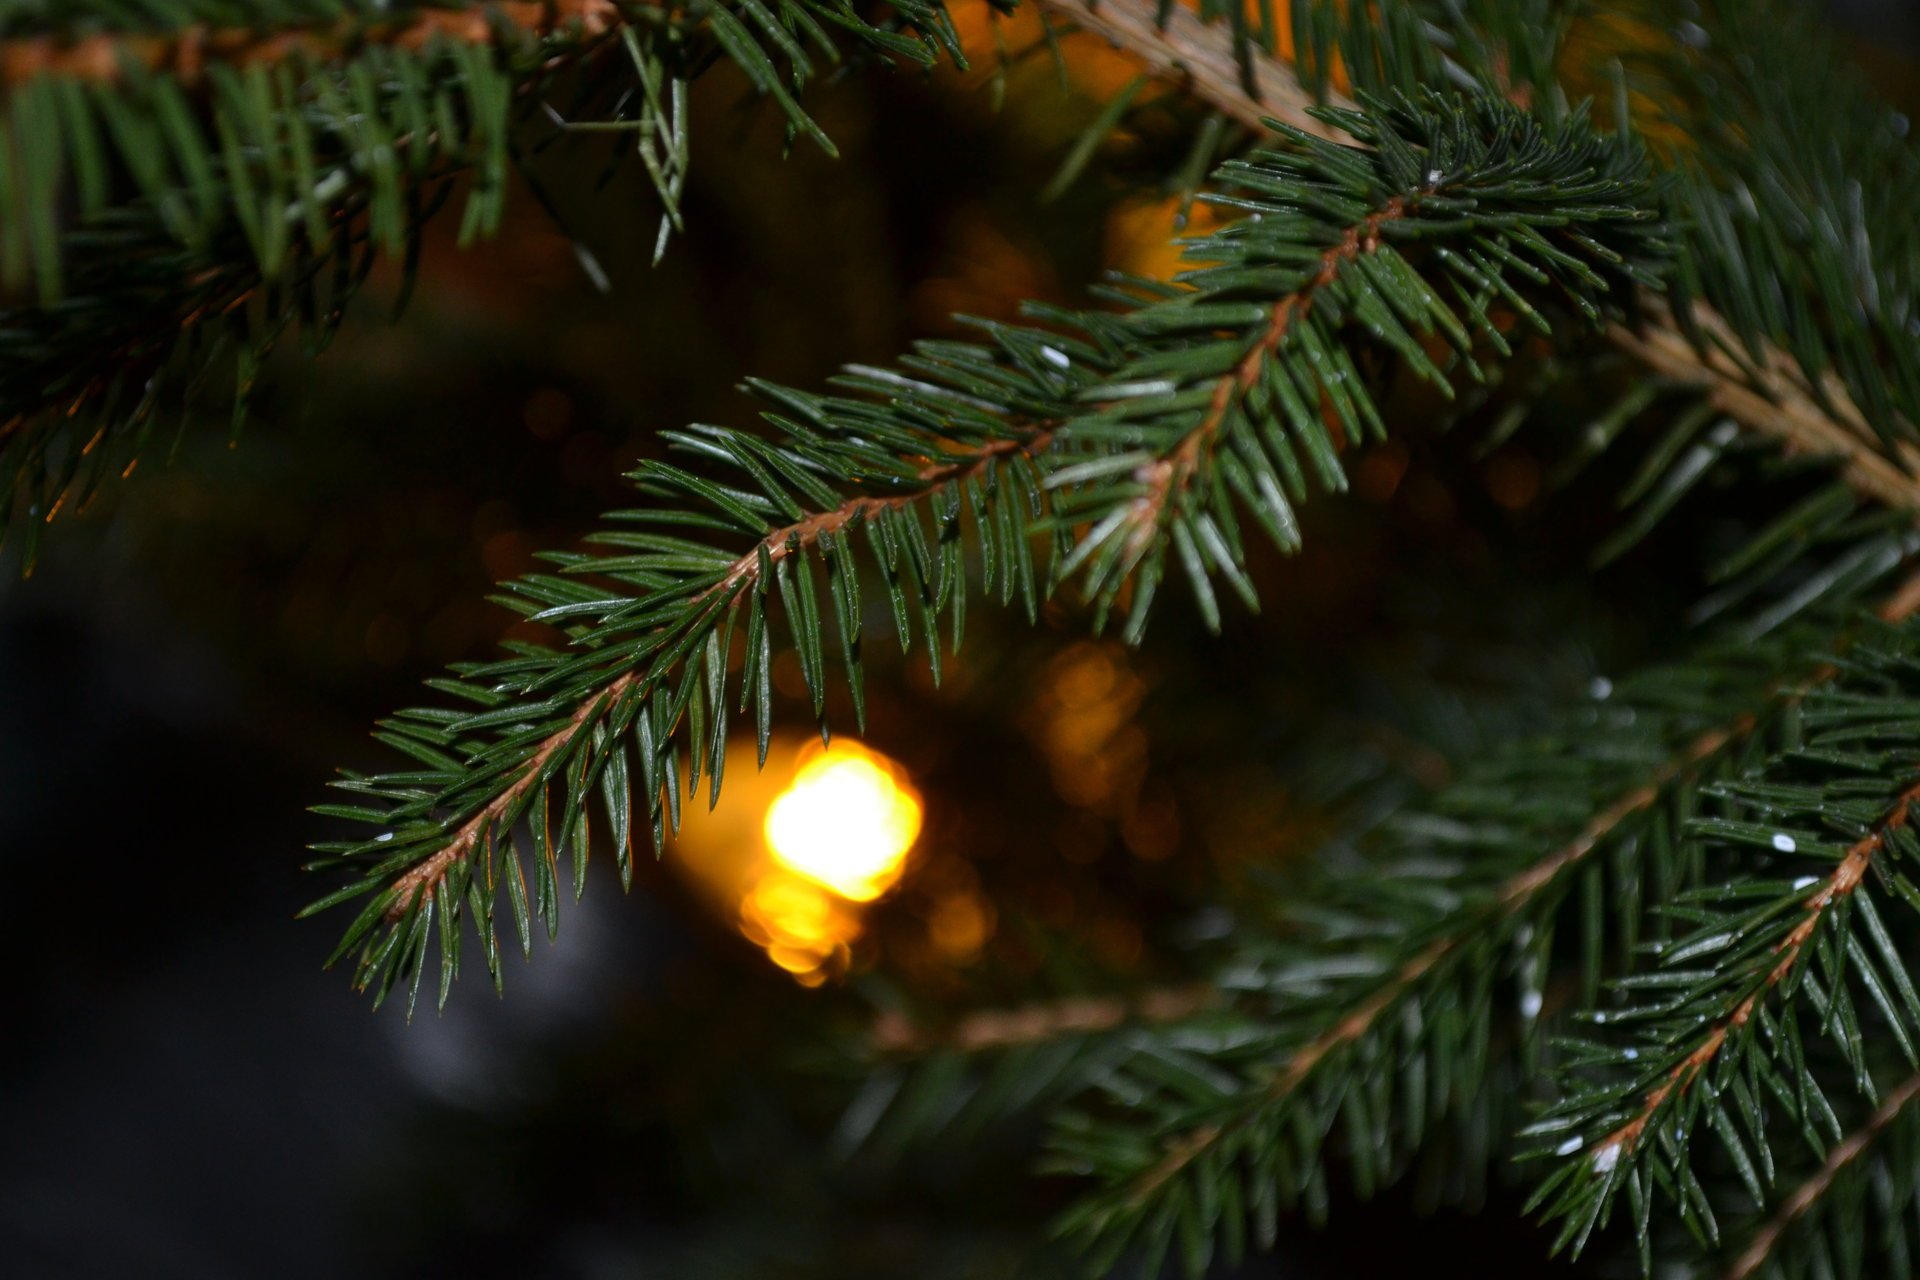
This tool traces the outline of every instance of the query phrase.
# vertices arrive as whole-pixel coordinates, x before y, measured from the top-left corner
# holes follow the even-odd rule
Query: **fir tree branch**
[[[1322,1032],[1292,1052],[1230,1121],[1200,1127],[1168,1140],[1163,1158],[1144,1172],[1125,1192],[1125,1204],[1135,1212],[1148,1204],[1169,1180],[1260,1120],[1266,1108],[1281,1104],[1303,1087],[1324,1062],[1372,1034],[1380,1018],[1423,982],[1440,978],[1442,966],[1458,957],[1469,942],[1484,941],[1491,931],[1500,930],[1604,843],[1626,820],[1653,807],[1672,787],[1698,780],[1700,769],[1751,733],[1759,723],[1753,715],[1743,715],[1730,725],[1700,734],[1684,750],[1660,764],[1644,782],[1606,807],[1571,840],[1499,885],[1478,907],[1457,911],[1443,932],[1389,972],[1380,984],[1352,992],[1356,1002]]]
[[[1870,1099],[1876,1090],[1867,1045],[1892,1044],[1914,1066],[1920,1002],[1893,931],[1906,923],[1883,915],[1877,897],[1896,907],[1917,900],[1909,865],[1920,843],[1913,826],[1920,756],[1907,715],[1920,670],[1911,621],[1878,628],[1833,664],[1837,670],[1805,697],[1794,733],[1763,764],[1706,789],[1723,807],[1688,822],[1694,848],[1716,857],[1699,888],[1677,898],[1670,910],[1690,931],[1653,948],[1658,964],[1614,979],[1621,1002],[1590,1014],[1590,1021],[1642,1028],[1627,1044],[1566,1040],[1560,1099],[1526,1134],[1547,1144],[1536,1151],[1563,1161],[1533,1196],[1562,1227],[1560,1241],[1580,1248],[1627,1191],[1644,1252],[1655,1195],[1669,1197],[1697,1238],[1713,1242],[1718,1232],[1695,1138],[1705,1128],[1721,1141],[1750,1196],[1761,1204],[1774,1173],[1774,1127],[1819,1148],[1822,1129],[1837,1143],[1843,1136],[1826,1090],[1836,1076]],[[1815,1034],[1839,1061],[1812,1060]],[[1849,834],[1842,849],[1828,845],[1821,827]],[[1821,874],[1793,874],[1810,859]]]
[[[418,52],[436,39],[476,45],[492,44],[502,26],[539,39],[562,34],[592,39],[609,33],[625,20],[615,0],[483,0],[459,6],[349,12],[335,18],[285,26],[220,26],[198,21],[162,34],[129,31],[95,32],[69,38],[52,34],[0,36],[0,90],[15,88],[37,78],[56,78],[99,85],[123,83],[133,71],[164,74],[189,87],[204,82],[211,66],[268,67],[285,60],[332,61],[374,44]]]
[[[1127,562],[1137,562],[1158,535],[1169,507],[1178,503],[1210,463],[1230,411],[1250,394],[1265,373],[1267,364],[1287,340],[1295,323],[1307,317],[1317,294],[1334,283],[1343,267],[1382,247],[1382,228],[1408,215],[1410,197],[1395,195],[1357,224],[1346,228],[1339,243],[1322,252],[1317,272],[1299,288],[1273,304],[1268,322],[1258,339],[1231,371],[1216,380],[1204,415],[1168,452],[1136,469],[1135,478],[1143,490],[1128,509]]]
[[[1222,202],[1251,213],[1188,247],[1201,266],[1182,284],[1125,296],[1121,313],[1035,311],[1052,329],[988,326],[993,345],[927,344],[899,370],[851,370],[856,399],[825,399],[769,387],[776,441],[711,427],[665,434],[675,445],[744,475],[745,489],[651,462],[635,478],[666,507],[624,516],[753,535],[746,552],[660,535],[606,534],[636,554],[559,556],[564,572],[508,584],[532,617],[568,628],[568,645],[469,670],[447,690],[482,705],[480,713],[416,710],[382,728],[431,770],[344,783],[384,805],[326,810],[385,828],[379,837],[324,848],[357,881],[326,901],[375,894],[345,945],[365,943],[357,977],[365,985],[417,970],[426,939],[420,914],[477,882],[493,887],[491,833],[561,795],[560,839],[577,844],[591,790],[637,734],[648,816],[659,839],[664,805],[678,823],[680,738],[688,738],[686,784],[718,773],[734,611],[748,607],[747,700],[755,703],[763,753],[769,730],[767,593],[776,585],[818,716],[824,710],[823,624],[809,565],[824,564],[857,716],[862,702],[854,530],[874,538],[903,647],[950,605],[958,635],[966,538],[979,544],[988,582],[1036,607],[1039,592],[1077,574],[1102,608],[1131,582],[1130,633],[1143,628],[1165,558],[1175,554],[1210,620],[1216,574],[1250,596],[1239,521],[1250,514],[1283,551],[1299,545],[1291,501],[1345,484],[1339,450],[1383,429],[1372,381],[1401,367],[1451,394],[1451,379],[1425,343],[1440,347],[1456,375],[1482,377],[1480,347],[1509,350],[1486,311],[1497,300],[1523,300],[1530,323],[1549,329],[1542,307],[1591,317],[1656,248],[1638,200],[1649,191],[1638,152],[1596,137],[1582,120],[1544,127],[1500,100],[1422,98],[1337,117],[1342,129],[1380,143],[1358,154],[1294,132],[1288,149],[1234,162],[1221,171]],[[1030,561],[1033,518],[1073,551],[1039,575]],[[552,930],[554,870],[543,855],[535,895]],[[918,510],[934,516],[940,547],[926,547]],[[553,847],[542,818],[530,824],[536,851]],[[1029,511],[1016,516],[1004,492],[1012,482]],[[609,683],[644,670],[609,698]]]
[[[1847,1168],[1862,1157],[1920,1094],[1920,1073],[1909,1077],[1890,1091],[1864,1123],[1828,1150],[1820,1168],[1792,1192],[1725,1271],[1723,1280],[1748,1280],[1761,1271],[1783,1237],[1821,1202]]]
[[[1231,1215],[1313,1200],[1327,1147],[1337,1141],[1363,1191],[1400,1171],[1398,1162],[1441,1141],[1454,1124],[1483,1126],[1457,1140],[1484,1157],[1505,1144],[1502,1073],[1539,1044],[1551,939],[1575,929],[1587,938],[1577,980],[1593,989],[1604,956],[1630,948],[1643,896],[1659,901],[1685,882],[1685,851],[1670,835],[1683,814],[1760,752],[1792,747],[1802,707],[1851,669],[1852,657],[1815,662],[1807,651],[1830,643],[1826,626],[1817,622],[1766,655],[1727,649],[1614,690],[1622,718],[1610,725],[1588,719],[1564,741],[1518,743],[1466,770],[1457,786],[1394,824],[1388,848],[1362,868],[1343,865],[1286,890],[1301,906],[1303,937],[1250,941],[1225,970],[1258,1032],[1241,1031],[1215,1048],[1179,1048],[1171,1037],[1106,1068],[1124,1111],[1069,1114],[1056,1136],[1057,1168],[1098,1177],[1100,1186],[1062,1224],[1106,1261],[1130,1237],[1153,1256],[1177,1223],[1195,1271],[1213,1232],[1230,1247],[1246,1228]],[[1901,621],[1920,609],[1920,574],[1892,591],[1880,612]],[[1508,972],[1519,987],[1517,1022],[1496,1004],[1495,985]],[[1595,935],[1604,910],[1622,941],[1607,949]],[[1701,728],[1700,718],[1713,706],[1731,712],[1715,727]],[[1682,670],[1700,685],[1666,686]],[[1185,1217],[1198,1202],[1210,1206],[1196,1222]],[[1656,753],[1640,734],[1669,744]],[[1548,840],[1562,822],[1573,834]],[[1804,672],[1782,685],[1780,671]]]
[[[126,463],[170,393],[230,349],[235,373],[233,421],[239,427],[260,361],[288,330],[300,329],[312,349],[326,345],[377,254],[402,254],[410,275],[425,224],[450,194],[450,178],[471,173],[460,221],[463,243],[497,227],[523,119],[563,72],[578,70],[579,110],[609,114],[596,124],[630,133],[663,205],[656,257],[681,221],[679,202],[688,163],[686,91],[690,79],[721,59],[740,63],[755,89],[776,101],[794,129],[833,149],[794,96],[816,71],[814,57],[785,31],[766,32],[757,1],[697,0],[688,7],[586,0],[370,10],[319,0],[255,28],[188,21],[168,31],[101,29],[123,12],[74,14],[74,33],[10,36],[15,80],[0,79],[0,135],[12,139],[0,163],[0,278],[39,286],[42,303],[0,313],[0,531],[16,501],[29,510],[27,565],[44,520]],[[853,17],[828,0],[796,0],[785,21],[800,24],[829,61],[850,45],[930,65],[939,47],[958,57],[958,42],[938,5],[900,0],[887,11],[917,26],[918,38]],[[808,15],[813,4],[838,36]]]
[[[1711,1026],[1670,1071],[1665,1081],[1647,1093],[1635,1115],[1587,1149],[1585,1157],[1599,1173],[1608,1173],[1637,1149],[1647,1129],[1670,1102],[1677,1102],[1709,1067],[1731,1037],[1745,1029],[1763,1000],[1797,971],[1808,944],[1832,907],[1850,897],[1866,876],[1873,859],[1893,833],[1908,827],[1914,802],[1920,799],[1920,784],[1903,792],[1874,832],[1850,846],[1832,872],[1807,894],[1802,918],[1771,948],[1778,958],[1757,979],[1723,1019]]]
[[[708,624],[744,593],[756,589],[780,563],[879,519],[884,515],[931,502],[981,478],[994,465],[1017,457],[1031,461],[1050,448],[1054,430],[1043,427],[986,443],[959,459],[927,464],[920,472],[918,490],[881,497],[860,496],[769,531],[753,548],[738,557],[719,580],[689,599],[689,627],[696,629]],[[635,670],[627,670],[581,701],[564,725],[540,741],[516,776],[453,834],[446,844],[395,880],[388,892],[388,922],[398,922],[424,896],[431,901],[452,867],[471,858],[479,841],[519,811],[530,791],[547,780],[556,757],[564,760],[624,698],[645,698],[659,677],[644,678]]]
[[[472,858],[477,844],[504,821],[510,823],[528,797],[529,792],[550,775],[548,766],[558,754],[568,751],[586,734],[599,725],[612,705],[634,688],[639,678],[633,671],[622,673],[577,707],[564,726],[540,741],[517,774],[491,801],[460,825],[448,843],[395,880],[387,893],[387,921],[397,922],[423,902],[434,901],[452,867]]]
[[[1878,440],[1843,381],[1830,372],[1814,384],[1796,360],[1763,336],[1738,336],[1705,299],[1690,303],[1683,323],[1657,293],[1645,292],[1639,299],[1637,320],[1610,325],[1609,336],[1623,350],[1663,376],[1707,389],[1717,407],[1749,430],[1786,442],[1795,452],[1843,458],[1843,475],[1862,493],[1903,510],[1920,510],[1920,447],[1910,440]],[[1291,67],[1252,45],[1234,50],[1228,23],[1203,21],[1176,5],[1165,31],[1156,25],[1157,10],[1150,0],[1100,0],[1090,24],[1078,0],[1045,0],[1048,6],[1070,14],[1133,55],[1149,69],[1250,128],[1265,128],[1267,116],[1295,125],[1318,104]],[[1487,69],[1503,92],[1512,93],[1498,59]],[[1261,92],[1256,97],[1244,88],[1240,65],[1247,65]],[[1319,133],[1339,142],[1349,140],[1322,121]],[[1323,104],[1347,107],[1346,101],[1330,91]],[[1181,57],[1168,48],[1197,51]]]
[[[1573,839],[1499,885],[1484,913],[1464,913],[1454,926],[1397,970],[1391,979],[1325,1033],[1291,1057],[1275,1079],[1271,1095],[1277,1099],[1299,1087],[1321,1061],[1337,1049],[1369,1033],[1379,1016],[1482,930],[1527,909],[1569,871],[1584,862],[1628,820],[1652,808],[1670,788],[1697,779],[1703,767],[1753,733],[1760,723],[1756,716],[1745,713],[1726,726],[1701,733],[1686,748],[1657,767],[1645,781],[1601,810]]]
[[[1481,909],[1460,911],[1441,935],[1395,968],[1371,992],[1355,991],[1357,1003],[1322,1033],[1291,1054],[1266,1086],[1266,1100],[1276,1103],[1299,1088],[1327,1057],[1371,1033],[1378,1019],[1468,943],[1524,911],[1606,843],[1626,821],[1652,808],[1675,787],[1696,783],[1707,765],[1747,740],[1763,725],[1757,714],[1743,713],[1724,726],[1705,731],[1649,773],[1647,779],[1600,810],[1574,838],[1498,885]],[[1883,832],[1858,846],[1833,874],[1828,887],[1808,900],[1809,915],[1792,941],[1797,949],[1811,932],[1816,917],[1833,898],[1856,887]],[[1137,1201],[1229,1131],[1213,1127],[1176,1142],[1164,1163],[1145,1179]],[[1837,664],[1821,662],[1794,688],[1766,692],[1770,715],[1788,712],[1840,673]],[[1920,613],[1920,572],[1908,576],[1874,612],[1882,622],[1894,626]],[[1907,821],[1904,802],[1898,813],[1900,823]],[[1628,1140],[1618,1133],[1608,1141]],[[1644,1117],[1634,1127],[1636,1137]]]

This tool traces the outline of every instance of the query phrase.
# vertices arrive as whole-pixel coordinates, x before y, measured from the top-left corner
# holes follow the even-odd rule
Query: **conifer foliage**
[[[662,845],[688,804],[720,795],[729,734],[750,721],[763,762],[781,708],[772,672],[790,654],[822,732],[832,692],[862,724],[868,646],[895,642],[939,671],[978,596],[1036,615],[1051,600],[1137,643],[1158,612],[1191,606],[1205,623],[1287,601],[1251,567],[1256,544],[1300,550],[1302,518],[1420,403],[1484,446],[1524,429],[1569,478],[1605,458],[1629,476],[1595,560],[1617,558],[1710,488],[1745,494],[1747,523],[1705,565],[1692,650],[1596,689],[1531,735],[1453,761],[1449,782],[1230,900],[1232,924],[1194,960],[1199,993],[972,1038],[957,1055],[913,1038],[874,1049],[891,1090],[848,1113],[852,1144],[958,1141],[928,1117],[1044,1111],[1052,1127],[1044,1167],[1080,1189],[1058,1230],[1095,1274],[1200,1273],[1272,1241],[1280,1217],[1408,1178],[1444,1198],[1518,1178],[1563,1250],[1617,1253],[1661,1274],[1802,1277],[1912,1275],[1920,1082],[1920,588],[1915,587],[1920,173],[1901,120],[1854,87],[1829,37],[1784,0],[1294,0],[1286,6],[1022,0],[1118,44],[1170,90],[1195,146],[1167,183],[1212,209],[1173,282],[1117,278],[1083,311],[1031,304],[1022,325],[977,321],[974,341],[923,341],[888,367],[850,366],[824,390],[752,382],[762,423],[676,428],[587,544],[502,587],[500,601],[565,638],[460,667],[376,731],[404,763],[376,776],[345,775],[322,815],[362,834],[317,847],[355,985],[407,1003],[554,931],[596,845],[629,877],[635,844]],[[13,6],[0,13],[0,479],[27,554],[54,512],[129,465],[209,367],[232,372],[236,421],[268,347],[291,331],[322,347],[377,256],[415,259],[424,225],[453,203],[463,242],[490,236],[522,159],[554,130],[611,133],[657,192],[659,250],[685,225],[690,81],[724,61],[782,114],[790,139],[832,149],[802,98],[824,69],[964,62],[954,20],[934,1],[710,0],[667,6],[612,0],[424,4],[168,2]],[[1551,391],[1598,371],[1614,396],[1573,432]],[[1102,111],[1061,175],[1071,181],[1136,108],[1129,88]]]

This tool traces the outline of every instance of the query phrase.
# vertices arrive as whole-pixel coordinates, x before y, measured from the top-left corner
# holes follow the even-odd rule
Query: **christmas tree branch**
[[[1837,1181],[1896,1122],[1920,1094],[1920,1073],[1909,1077],[1889,1092],[1865,1122],[1829,1149],[1819,1169],[1788,1196],[1725,1271],[1723,1280],[1748,1280],[1760,1272],[1784,1236],[1821,1203]]]
[[[1780,441],[1792,453],[1841,459],[1841,475],[1859,492],[1896,509],[1920,511],[1920,449],[1902,440],[1892,451],[1875,447],[1873,433],[1839,380],[1829,374],[1816,393],[1799,366],[1776,347],[1762,345],[1758,358],[1745,357],[1745,345],[1720,316],[1704,304],[1694,304],[1688,318],[1700,341],[1689,341],[1664,301],[1650,296],[1642,301],[1649,321],[1638,327],[1615,323],[1608,334],[1617,345],[1661,375],[1705,389],[1711,402],[1723,413],[1758,434]]]
[[[1463,1142],[1480,1151],[1505,1141],[1481,1092],[1517,1051],[1496,1047],[1502,1035],[1538,1043],[1552,939],[1576,930],[1586,937],[1577,980],[1597,989],[1607,957],[1630,953],[1642,896],[1660,899],[1685,884],[1684,854],[1673,829],[1708,794],[1742,776],[1756,752],[1791,751],[1805,708],[1850,672],[1854,642],[1871,648],[1920,609],[1920,573],[1890,591],[1879,614],[1842,639],[1838,661],[1812,657],[1834,643],[1829,627],[1816,621],[1763,656],[1728,646],[1622,684],[1590,716],[1572,715],[1567,737],[1517,743],[1468,769],[1455,787],[1386,828],[1387,844],[1363,872],[1347,866],[1310,874],[1287,894],[1301,903],[1300,937],[1250,938],[1223,971],[1240,976],[1226,986],[1264,1035],[1239,1034],[1224,1049],[1193,1051],[1194,1065],[1171,1077],[1156,1064],[1172,1042],[1141,1051],[1137,1074],[1124,1062],[1105,1068],[1133,1114],[1119,1121],[1101,1111],[1069,1116],[1057,1135],[1058,1168],[1092,1168],[1103,1187],[1069,1216],[1064,1227],[1096,1249],[1108,1246],[1194,1196],[1222,1197],[1222,1179],[1245,1179],[1240,1195],[1253,1198],[1266,1180],[1283,1177],[1282,1199],[1302,1199],[1328,1144],[1344,1133],[1343,1156],[1362,1186],[1379,1185],[1444,1122],[1495,1126]],[[1851,894],[1869,857],[1865,845],[1832,873],[1830,903]],[[1495,994],[1504,973],[1518,986],[1516,1021]],[[1609,949],[1597,935],[1604,903],[1621,940]],[[1700,723],[1716,706],[1725,714],[1715,728]],[[1779,673],[1797,668],[1805,674],[1783,688]],[[1450,1083],[1429,1098],[1421,1093],[1435,1079]]]
[[[1622,1190],[1628,1190],[1644,1241],[1652,1191],[1673,1199],[1682,1218],[1705,1240],[1717,1235],[1709,1199],[1701,1187],[1696,1136],[1708,1129],[1727,1147],[1750,1194],[1762,1203],[1773,1165],[1774,1126],[1795,1146],[1825,1129],[1841,1141],[1835,1110],[1809,1060],[1815,1035],[1836,1051],[1855,1090],[1873,1096],[1869,1045],[1893,1043],[1914,1063],[1920,1008],[1909,963],[1876,899],[1896,910],[1915,899],[1910,865],[1920,842],[1913,829],[1920,755],[1907,714],[1920,676],[1911,621],[1878,625],[1832,664],[1835,669],[1801,698],[1794,733],[1764,760],[1705,789],[1718,806],[1688,820],[1688,837],[1706,877],[1674,905],[1688,932],[1652,949],[1656,963],[1614,979],[1619,999],[1590,1015],[1590,1022],[1635,1028],[1625,1043],[1604,1041],[1597,1031],[1563,1041],[1559,1101],[1526,1133],[1545,1144],[1534,1153],[1561,1161],[1533,1196],[1562,1225],[1560,1241],[1579,1247],[1608,1216]],[[1850,834],[1843,847],[1828,843],[1832,830]]]
[[[685,8],[595,0],[365,10],[314,6],[281,25],[221,26],[211,18],[163,32],[106,30],[124,14],[72,13],[74,35],[20,34],[0,41],[0,136],[13,138],[0,191],[0,274],[9,285],[37,284],[41,304],[0,312],[0,532],[16,499],[33,513],[27,559],[44,518],[124,464],[169,391],[188,382],[223,347],[234,354],[234,424],[243,420],[256,368],[280,337],[297,326],[317,349],[333,334],[377,254],[402,255],[410,275],[426,225],[465,175],[462,242],[497,229],[525,118],[562,72],[577,69],[586,112],[603,103],[611,118],[590,123],[629,134],[663,203],[655,255],[682,221],[679,206],[689,160],[687,90],[692,78],[720,60],[739,64],[756,90],[774,99],[793,127],[831,152],[833,146],[795,97],[817,68],[799,42],[753,24],[764,9],[700,0]],[[813,31],[826,59],[857,43],[923,64],[959,49],[942,10],[903,0],[888,12],[923,25],[912,38],[883,16],[869,25],[830,0],[797,0],[790,21],[816,6],[828,24]]]
[[[491,44],[503,28],[538,39],[567,33],[591,39],[610,32],[624,20],[615,0],[483,0],[460,7],[424,7],[402,12],[349,13],[331,21],[288,26],[221,26],[198,21],[167,33],[96,32],[71,38],[48,34],[0,37],[0,89],[15,88],[45,76],[95,84],[121,84],[134,71],[170,76],[183,85],[201,84],[215,64],[236,68],[268,67],[286,60],[330,61],[354,54],[373,44],[418,53],[435,39],[475,45]]]
[[[1203,417],[1168,450],[1152,462],[1143,462],[1134,474],[1142,490],[1127,510],[1127,562],[1137,561],[1161,532],[1162,521],[1170,506],[1177,504],[1211,460],[1230,411],[1250,394],[1266,372],[1267,362],[1284,346],[1295,324],[1308,316],[1316,296],[1337,280],[1343,267],[1382,247],[1382,228],[1407,216],[1410,202],[1420,198],[1395,195],[1358,223],[1346,228],[1339,242],[1321,253],[1317,271],[1300,288],[1273,303],[1265,329],[1233,369],[1215,382]]]
[[[1694,301],[1683,324],[1658,293],[1644,291],[1638,301],[1639,321],[1609,325],[1608,334],[1621,349],[1663,376],[1706,389],[1720,410],[1749,430],[1784,442],[1795,453],[1842,458],[1842,474],[1862,493],[1902,510],[1920,510],[1920,448],[1904,441],[1895,449],[1878,441],[1842,381],[1828,374],[1816,388],[1795,360],[1765,339],[1741,340],[1707,301]],[[1310,131],[1335,141],[1353,141],[1307,111],[1317,105],[1348,107],[1351,102],[1332,91],[1318,102],[1290,66],[1250,43],[1235,49],[1229,23],[1205,22],[1178,5],[1163,30],[1153,0],[1100,0],[1096,6],[1077,0],[1042,0],[1043,5],[1102,35],[1148,68],[1249,128],[1265,129],[1268,116],[1300,128],[1299,118],[1317,119]],[[1247,66],[1258,93],[1248,91],[1241,66]],[[1743,359],[1738,353],[1752,349],[1758,355]]]
[[[1050,448],[1054,430],[1040,428],[985,443],[961,456],[928,463],[919,471],[920,488],[883,497],[860,496],[768,531],[753,548],[735,559],[718,581],[689,598],[684,626],[692,633],[710,629],[743,593],[757,589],[782,563],[890,514],[933,501],[979,479],[992,467],[1017,457],[1031,461]],[[398,921],[415,906],[421,893],[432,899],[453,866],[472,858],[477,844],[491,832],[513,822],[533,790],[545,782],[624,700],[645,698],[670,670],[657,666],[644,675],[628,669],[579,702],[565,724],[539,742],[513,778],[474,815],[463,822],[446,844],[396,879],[387,894],[389,922]]]
[[[1678,1102],[1707,1069],[1730,1040],[1746,1028],[1763,1000],[1796,972],[1809,943],[1832,909],[1852,895],[1867,875],[1873,859],[1894,833],[1908,827],[1913,804],[1920,799],[1920,785],[1903,792],[1874,832],[1851,845],[1830,874],[1807,892],[1802,918],[1771,947],[1774,957],[1724,1018],[1710,1026],[1669,1071],[1664,1081],[1647,1093],[1633,1116],[1590,1147],[1585,1157],[1597,1172],[1608,1173],[1637,1149],[1644,1134],[1669,1104]]]
[[[854,369],[843,382],[861,394],[828,399],[766,386],[778,437],[706,427],[664,434],[674,445],[739,474],[726,485],[666,463],[647,463],[635,476],[660,507],[623,516],[752,535],[746,551],[655,534],[605,534],[635,554],[562,556],[566,576],[540,575],[510,585],[534,619],[567,627],[567,646],[468,671],[450,690],[482,704],[478,714],[422,709],[384,727],[435,770],[344,783],[387,804],[340,814],[385,828],[378,838],[329,848],[359,879],[342,893],[379,895],[350,945],[382,921],[412,938],[445,877],[477,864],[483,833],[502,830],[552,789],[564,797],[559,839],[573,840],[590,793],[625,737],[638,735],[647,810],[658,838],[663,800],[678,814],[680,741],[688,739],[686,781],[718,777],[734,612],[748,607],[747,701],[755,701],[763,752],[770,726],[768,598],[775,587],[818,715],[824,711],[823,613],[813,596],[815,568],[824,566],[856,715],[862,707],[856,530],[872,541],[904,648],[949,606],[958,635],[970,541],[1004,600],[1018,590],[1029,607],[1068,574],[1079,574],[1100,609],[1134,583],[1127,627],[1139,633],[1167,561],[1176,559],[1210,620],[1216,575],[1250,596],[1240,524],[1249,514],[1284,551],[1300,543],[1290,503],[1305,498],[1310,475],[1328,490],[1345,486],[1340,448],[1384,431],[1371,371],[1401,366],[1451,395],[1451,376],[1429,353],[1480,377],[1475,335],[1502,344],[1486,308],[1525,289],[1542,308],[1587,315],[1641,267],[1648,186],[1640,153],[1598,137],[1580,120],[1549,129],[1497,98],[1458,103],[1427,97],[1339,118],[1343,130],[1386,143],[1359,154],[1295,132],[1289,148],[1230,162],[1217,176],[1223,199],[1249,213],[1189,248],[1202,266],[1179,288],[1142,290],[1122,312],[1034,311],[1049,328],[990,325],[991,345],[927,343],[896,370]],[[420,952],[388,937],[363,953],[362,982],[412,966]],[[1051,529],[1049,556],[1070,543],[1071,553],[1035,572],[1033,534]],[[641,672],[613,700],[608,683]]]

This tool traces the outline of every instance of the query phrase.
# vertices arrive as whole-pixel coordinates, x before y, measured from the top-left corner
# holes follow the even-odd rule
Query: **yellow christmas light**
[[[763,829],[774,862],[846,899],[868,903],[897,883],[922,822],[921,800],[892,761],[844,739],[829,749],[812,748],[803,758],[793,780],[768,809]]]

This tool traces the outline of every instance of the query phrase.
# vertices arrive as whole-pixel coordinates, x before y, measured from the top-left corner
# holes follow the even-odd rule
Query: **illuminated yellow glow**
[[[922,822],[921,801],[892,760],[843,739],[828,749],[815,748],[804,757],[792,781],[768,809],[763,829],[774,862],[852,902],[869,902],[897,883]]]

